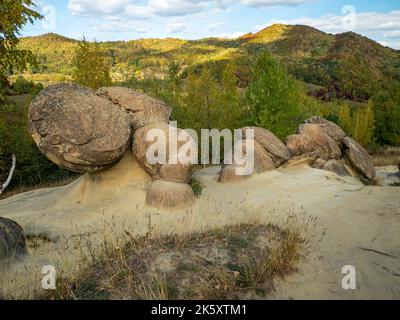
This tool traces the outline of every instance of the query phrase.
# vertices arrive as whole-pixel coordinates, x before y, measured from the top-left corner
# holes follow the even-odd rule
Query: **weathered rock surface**
[[[161,178],[161,171],[162,166],[170,163],[169,136],[175,129],[178,134],[185,134],[184,130],[173,127],[166,123],[153,123],[135,131],[132,148],[133,153],[141,167],[154,178]],[[159,130],[164,133],[166,139],[165,144],[165,158],[166,162],[157,162],[153,164],[148,161],[146,154],[150,150],[149,147],[158,142],[157,138],[153,139],[147,139],[149,132],[155,129]],[[183,182],[187,179],[180,181],[184,176],[191,175],[192,171],[192,164],[183,164],[179,162],[181,147],[184,145],[190,140],[194,145],[194,140],[187,133],[187,141],[177,141],[178,163],[169,165],[168,167],[164,167],[162,175],[169,180],[174,180],[173,173],[175,169],[178,176],[182,176],[177,181]]]
[[[276,166],[271,157],[270,153],[267,152],[261,144],[256,141],[254,141],[254,173],[261,173],[266,171],[275,170]],[[246,150],[246,140],[244,140],[243,143],[244,150],[244,154],[247,154],[245,148]]]
[[[121,159],[128,147],[131,133],[127,114],[108,100],[97,96],[93,90],[76,84],[63,83],[46,87],[31,104],[29,110],[29,118],[30,128],[33,138],[41,151],[52,161],[59,166],[75,172],[98,172],[114,165]]]
[[[299,134],[289,136],[286,141],[287,146],[292,155],[297,156],[307,153],[314,152],[318,153],[319,157],[325,160],[334,159],[339,159],[341,156],[341,150],[337,141],[336,141],[328,135],[325,132],[318,124],[302,124],[299,129]]]
[[[371,157],[365,148],[363,147],[353,139],[349,137],[346,137],[341,140],[344,146],[346,156],[355,169],[362,175],[371,180],[375,179],[376,175],[376,171],[373,164]]]
[[[176,209],[184,207],[189,205],[195,201],[195,197],[194,193],[192,189],[188,184],[184,183],[179,183],[161,180],[155,180],[151,185],[146,195],[146,204],[153,207],[162,208]]]
[[[135,129],[137,129],[153,123],[162,122],[168,123],[172,110],[171,108],[161,101],[150,97],[146,95],[130,89],[121,87],[103,87],[96,92],[100,96],[107,98],[115,104],[119,106],[129,114],[129,119],[131,126]]]
[[[0,217],[0,264],[16,257],[21,256],[27,253],[26,243],[25,238],[22,227],[12,220]]]
[[[318,153],[314,152],[309,152],[301,155],[292,157],[292,158],[285,163],[284,163],[282,167],[285,168],[289,168],[297,166],[306,164],[312,166],[312,164],[316,162],[318,158],[320,161]]]
[[[275,164],[276,167],[278,167],[291,158],[291,154],[289,150],[285,144],[277,137],[270,131],[263,128],[257,127],[247,127],[242,129],[243,136],[246,140],[246,129],[254,129],[254,140],[260,144],[270,155],[270,157]]]
[[[338,175],[341,176],[349,176],[352,174],[351,173],[348,169],[347,165],[346,165],[345,161],[341,160],[338,160],[332,159],[327,161],[326,161],[324,165],[321,168],[321,169],[333,172]]]
[[[219,181],[221,183],[236,183],[241,182],[249,178],[249,176],[243,175],[238,175],[236,169],[237,171],[237,166],[235,165],[226,165],[224,166],[223,166],[220,174]]]
[[[307,124],[317,124],[323,129],[325,133],[335,140],[339,141],[343,138],[346,137],[346,133],[336,124],[332,122],[327,120],[324,118],[320,116],[314,116],[304,121]]]

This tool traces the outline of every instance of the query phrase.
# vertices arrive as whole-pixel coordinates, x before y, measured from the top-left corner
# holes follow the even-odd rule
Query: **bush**
[[[27,80],[22,76],[18,76],[12,86],[13,91],[17,94],[30,94],[37,95],[42,89],[43,91],[43,86],[41,83],[37,84],[35,84],[35,82]]]
[[[71,176],[73,174],[59,168],[47,159],[38,149],[35,143],[28,132],[27,123],[27,106],[18,106],[14,104],[0,105],[0,182],[4,182],[9,172],[12,154],[15,154],[17,158],[17,165],[14,177],[10,186],[9,190],[20,187],[34,186],[38,184],[57,181]]]

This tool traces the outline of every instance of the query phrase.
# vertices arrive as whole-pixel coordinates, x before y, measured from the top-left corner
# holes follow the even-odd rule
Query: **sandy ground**
[[[283,224],[289,214],[295,213],[302,217],[315,217],[317,222],[310,232],[310,253],[300,266],[299,272],[280,282],[272,298],[279,299],[400,299],[400,189],[396,187],[366,187],[353,178],[341,178],[331,173],[310,168],[306,165],[269,172],[252,177],[239,184],[220,185],[217,181],[220,168],[216,167],[204,169],[196,173],[196,177],[205,187],[202,195],[191,208],[177,211],[160,211],[144,206],[145,193],[152,180],[128,154],[115,168],[101,174],[84,176],[68,186],[32,191],[0,201],[0,216],[11,218],[20,223],[28,234],[45,234],[50,241],[43,242],[39,247],[31,250],[31,255],[0,276],[0,285],[3,295],[10,297],[31,296],[41,283],[40,269],[43,264],[53,264],[61,272],[71,272],[77,269],[80,261],[87,259],[88,252],[87,247],[95,247],[106,237],[118,243],[128,231],[132,235],[178,233],[205,230],[244,222],[271,223]],[[346,264],[356,267],[357,290],[344,290],[341,285],[342,277],[341,270]]]

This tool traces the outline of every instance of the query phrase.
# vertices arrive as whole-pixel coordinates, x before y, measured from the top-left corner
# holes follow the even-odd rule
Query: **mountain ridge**
[[[142,75],[166,73],[171,62],[177,62],[181,68],[191,69],[208,64],[222,66],[233,61],[238,66],[240,82],[244,87],[249,81],[249,69],[255,58],[260,52],[268,50],[280,61],[287,66],[289,72],[299,80],[328,88],[334,87],[339,96],[354,97],[367,99],[381,83],[393,79],[400,80],[400,51],[384,46],[373,40],[353,32],[347,32],[335,35],[304,25],[273,24],[255,33],[250,33],[234,39],[217,38],[213,37],[195,40],[188,40],[176,38],[147,38],[125,41],[112,41],[98,42],[111,64],[115,80],[122,81],[138,72]],[[41,68],[30,73],[58,73],[70,75],[74,49],[78,41],[58,34],[49,33],[39,36],[21,38],[20,48],[31,50],[38,58]]]

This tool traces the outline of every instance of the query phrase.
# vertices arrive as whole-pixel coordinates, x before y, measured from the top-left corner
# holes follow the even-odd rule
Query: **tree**
[[[339,126],[349,135],[351,135],[352,125],[352,121],[350,111],[350,109],[347,103],[341,103],[339,111],[339,120],[338,118]]]
[[[110,67],[97,42],[92,43],[88,42],[85,38],[79,42],[75,51],[75,56],[73,62],[74,71],[73,72],[73,80],[77,83],[84,85],[93,89],[97,89],[104,86],[109,86],[112,82],[110,74]]]
[[[220,83],[215,79],[215,75],[211,67],[206,66],[199,72],[191,72],[188,76],[185,86],[182,86],[181,95],[181,102],[174,105],[174,110],[173,117],[177,120],[181,127],[194,129],[200,133],[200,129],[236,129],[240,125],[241,115],[241,99],[236,82],[235,68],[232,66],[228,66],[223,70]],[[179,100],[175,99],[176,103]]]
[[[272,58],[271,53],[265,52],[259,58],[255,66],[252,76],[251,81],[246,93],[248,105],[250,110],[250,120],[251,124],[269,129],[282,139],[296,130],[298,124],[303,120],[304,116],[301,111],[303,107],[301,105],[302,92],[301,87],[295,79],[288,75],[285,67]]]
[[[33,55],[30,51],[17,49],[17,46],[19,41],[18,37],[23,26],[28,22],[33,23],[35,19],[40,19],[41,15],[28,7],[34,6],[33,0],[2,0],[0,3],[0,15],[1,19],[0,26],[0,103],[4,102],[5,88],[8,86],[7,75],[15,68],[22,70],[26,69],[28,63],[35,64],[35,59]]]
[[[378,143],[385,144],[400,145],[400,82],[392,82],[383,89],[379,91],[372,97],[371,101],[375,117],[376,125],[375,135]]]
[[[364,146],[368,146],[372,144],[374,140],[375,121],[373,112],[371,104],[366,107],[358,109],[354,117],[351,135],[354,139]]]
[[[1,18],[0,27],[0,77],[5,77],[8,70],[14,68],[25,69],[28,62],[33,63],[34,61],[34,56],[30,51],[17,49],[17,46],[19,41],[18,37],[23,26],[28,23],[33,23],[35,19],[39,19],[42,18],[40,14],[33,10],[34,4],[33,0],[2,0],[0,3],[0,14]]]

